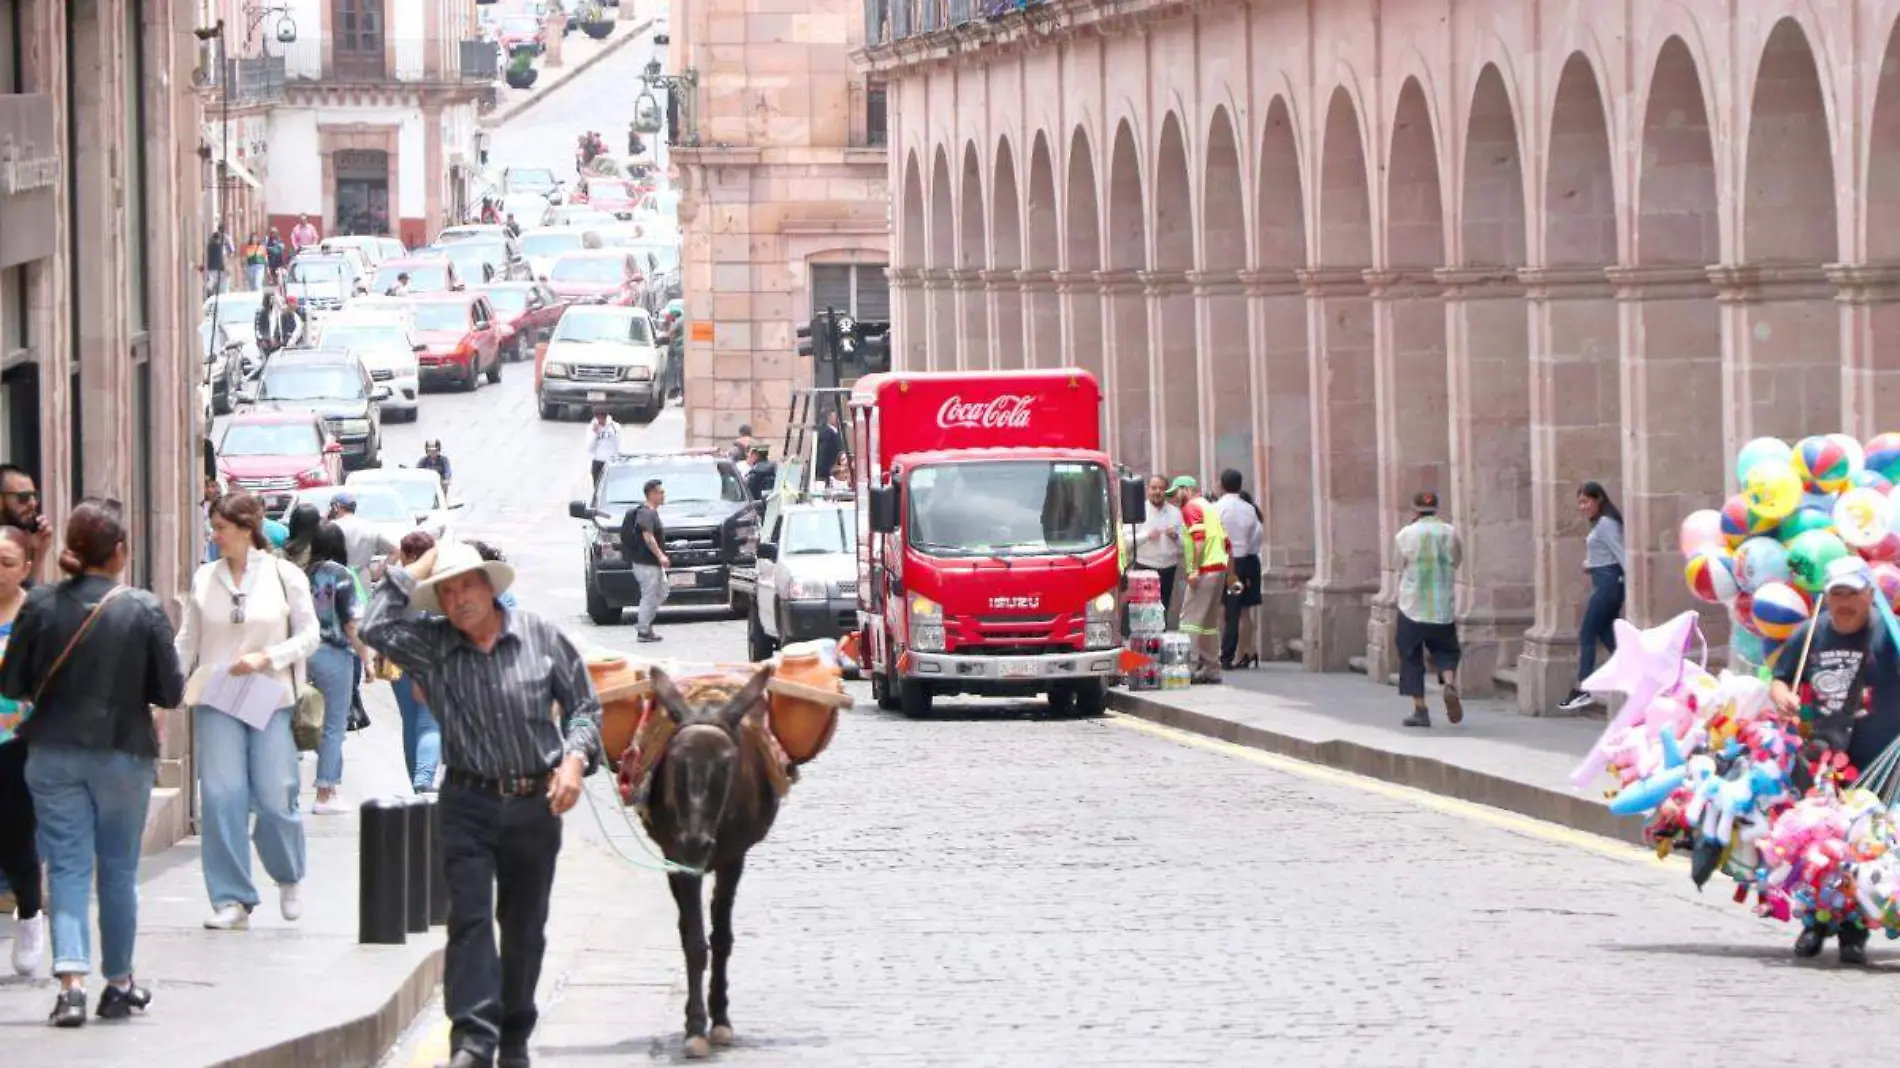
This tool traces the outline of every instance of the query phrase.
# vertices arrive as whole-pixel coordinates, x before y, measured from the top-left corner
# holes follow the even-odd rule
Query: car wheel
[[[479,388],[481,375],[472,366],[469,373],[458,386],[460,392],[473,393]]]
[[[776,643],[764,632],[755,610],[748,617],[748,655],[750,660],[756,663],[769,659],[774,653]]]
[[[932,694],[928,684],[921,680],[899,678],[898,683],[898,703],[903,716],[912,719],[922,719],[930,716],[932,709]]]
[[[557,420],[562,413],[559,406],[552,404],[544,398],[538,400],[538,410],[540,419],[546,421]]]
[[[617,625],[621,620],[622,611],[608,603],[599,589],[597,581],[590,576],[586,584],[585,597],[587,615],[594,624],[602,626]]]
[[[499,385],[502,380],[502,361],[498,352],[496,360],[487,372],[487,380],[491,384]]]

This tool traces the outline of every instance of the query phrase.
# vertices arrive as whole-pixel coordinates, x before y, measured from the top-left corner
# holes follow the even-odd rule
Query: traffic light
[[[797,327],[796,335],[798,339],[797,348],[797,355],[809,357],[814,357],[813,327],[819,323],[815,318],[810,324]]]

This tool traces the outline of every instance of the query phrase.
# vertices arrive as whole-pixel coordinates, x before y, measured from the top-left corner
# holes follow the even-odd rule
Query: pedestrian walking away
[[[1223,668],[1257,666],[1257,608],[1261,603],[1263,516],[1257,504],[1242,488],[1243,478],[1238,470],[1229,468],[1220,473],[1221,493],[1214,505],[1229,539],[1230,577],[1223,603],[1224,614],[1221,643],[1221,664]]]
[[[1168,497],[1168,483],[1162,476],[1152,476],[1147,483],[1148,508],[1143,521],[1135,528],[1133,554],[1136,566],[1153,571],[1159,576],[1162,601],[1170,629],[1178,618],[1173,598],[1183,552],[1181,511]]]
[[[390,538],[383,528],[357,516],[357,502],[354,493],[342,492],[332,498],[331,521],[340,528],[345,542],[347,567],[358,575],[366,574],[375,559],[396,553],[400,543]]]
[[[12,894],[15,923],[12,962],[16,975],[35,976],[43,964],[47,926],[43,912],[41,866],[35,839],[37,824],[26,777],[27,743],[17,735],[31,707],[24,701],[0,697],[0,873]],[[30,538],[17,527],[0,526],[0,666],[4,661],[14,628],[27,596],[26,583],[32,551]]]
[[[445,1010],[451,1022],[451,1068],[526,1068],[528,1044],[538,1018],[535,997],[545,946],[545,928],[564,815],[578,800],[585,776],[599,764],[599,701],[580,652],[556,626],[532,613],[499,605],[515,574],[506,562],[486,561],[469,545],[438,544],[410,566],[390,569],[375,589],[362,631],[364,641],[407,673],[422,673],[444,728],[445,774],[440,796],[442,847],[450,897],[443,986]]]
[[[390,681],[402,723],[405,766],[414,791],[419,794],[436,792],[441,756],[441,731],[415,675],[400,668],[387,658],[376,654],[376,676]],[[427,532],[414,531],[404,537],[399,547],[399,559],[403,566],[414,564],[437,543]]]
[[[299,886],[307,865],[305,829],[299,805],[299,757],[291,722],[296,696],[323,638],[305,572],[268,551],[262,503],[253,495],[235,492],[220,499],[213,509],[213,533],[221,558],[195,571],[177,639],[178,659],[189,674],[184,701],[191,707],[195,763],[200,793],[203,869],[212,914],[204,923],[209,930],[245,930],[260,898],[252,880],[252,844],[278,889],[281,915],[292,922],[302,915]],[[202,700],[210,679],[220,673],[267,676],[283,687],[284,703],[259,727]]]
[[[75,507],[67,523],[59,563],[66,580],[32,590],[13,628],[0,669],[0,695],[32,706],[18,731],[28,748],[25,775],[37,824],[37,844],[47,869],[53,966],[60,988],[49,1022],[58,1027],[81,1027],[87,1020],[85,980],[91,970],[91,895],[96,884],[101,965],[107,982],[94,1011],[101,1019],[120,1020],[151,1005],[152,995],[135,980],[134,955],[138,923],[138,873],[147,812],[156,777],[159,725],[153,710],[177,707],[185,689],[170,622],[154,594],[118,583],[130,557],[126,523],[117,503],[90,497]]]
[[[1394,641],[1401,662],[1399,693],[1412,699],[1413,711],[1402,725],[1421,728],[1431,727],[1424,686],[1428,655],[1441,688],[1447,718],[1453,725],[1462,722],[1463,710],[1456,678],[1462,655],[1455,622],[1455,577],[1462,560],[1462,541],[1456,528],[1439,516],[1439,498],[1434,491],[1420,491],[1413,499],[1414,520],[1396,534],[1395,543],[1401,570]]]
[[[1227,579],[1228,539],[1217,510],[1203,497],[1197,480],[1186,475],[1177,477],[1170,485],[1170,495],[1180,508],[1182,519],[1183,572],[1186,576],[1187,590],[1181,612],[1180,629],[1192,639],[1195,663],[1194,683],[1213,684],[1221,681],[1219,626]]]
[[[590,459],[591,483],[597,489],[604,466],[620,455],[620,427],[605,408],[595,408],[589,428],[588,450]]]
[[[664,528],[659,509],[664,504],[665,492],[662,479],[650,479],[643,486],[644,500],[628,511],[622,521],[620,533],[621,551],[628,560],[639,587],[639,602],[637,608],[637,638],[644,642],[656,642],[662,639],[653,630],[654,618],[669,593],[665,574],[671,563],[663,550]]]
[[[313,538],[308,562],[303,565],[320,631],[320,643],[307,664],[310,680],[323,697],[324,715],[315,776],[316,797],[311,811],[315,815],[345,815],[351,810],[338,799],[344,765],[342,748],[349,721],[360,665],[369,661],[368,651],[358,640],[357,622],[364,607],[356,601],[356,581],[347,565],[345,537],[338,524],[327,522],[320,525]]]
[[[1577,684],[1558,708],[1575,713],[1589,707],[1595,699],[1581,689],[1581,682],[1595,671],[1598,643],[1613,654],[1616,650],[1614,623],[1620,617],[1624,606],[1627,563],[1622,516],[1602,485],[1595,481],[1587,481],[1578,489],[1578,509],[1590,523],[1582,567],[1590,582],[1590,593],[1580,622]]]

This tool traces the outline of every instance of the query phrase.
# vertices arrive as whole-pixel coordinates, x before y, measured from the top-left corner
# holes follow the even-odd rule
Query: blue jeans
[[[325,709],[322,733],[317,752],[315,784],[319,789],[333,789],[340,785],[343,772],[343,746],[349,718],[357,662],[352,651],[324,642],[305,664],[310,683],[323,695]]]
[[[414,791],[420,793],[433,791],[441,749],[440,727],[429,708],[418,698],[412,677],[406,673],[391,683],[402,721],[404,756]]]
[[[1600,642],[1613,655],[1617,649],[1613,623],[1622,613],[1625,596],[1624,573],[1620,566],[1611,564],[1590,569],[1593,589],[1584,611],[1579,634],[1579,683],[1595,671],[1597,653],[1596,645]]]
[[[251,876],[251,842],[271,879],[280,884],[297,884],[303,879],[306,855],[305,830],[298,807],[299,778],[298,754],[291,729],[292,709],[279,709],[265,730],[255,730],[236,718],[206,706],[193,707],[194,747],[200,791],[202,858],[208,895],[214,907],[235,903],[253,909],[260,901]]]
[[[131,977],[138,920],[138,873],[145,822],[155,778],[155,760],[117,751],[37,744],[29,752],[26,775],[38,820],[37,846],[49,872],[53,972],[57,975],[87,975],[90,971],[91,951],[88,920],[91,888],[97,875],[102,971],[112,981]]]

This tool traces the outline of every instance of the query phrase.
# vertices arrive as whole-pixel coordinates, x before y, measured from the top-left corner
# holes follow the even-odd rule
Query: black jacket
[[[274,306],[270,297],[263,302],[254,317],[254,334],[264,346],[270,348],[280,348],[288,344],[295,335],[297,324],[304,322],[305,316],[299,307],[287,303],[282,306],[285,313],[278,321],[276,332],[272,331],[271,316]]]
[[[747,474],[745,480],[746,490],[755,499],[762,500],[776,488],[777,468],[773,461],[766,459],[754,465]]]
[[[819,429],[815,447],[815,468],[813,472],[821,482],[829,477],[844,447],[841,429],[826,424]]]
[[[18,733],[30,743],[122,752],[141,757],[157,758],[158,740],[150,708],[176,708],[182,700],[185,681],[174,648],[174,630],[154,594],[135,588],[118,594],[49,682],[39,704]],[[113,584],[109,579],[87,576],[33,589],[15,624],[0,673],[0,693],[18,700],[28,700],[84,621]]]

